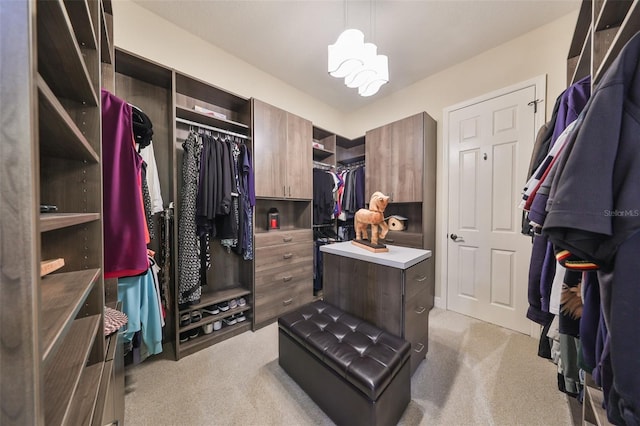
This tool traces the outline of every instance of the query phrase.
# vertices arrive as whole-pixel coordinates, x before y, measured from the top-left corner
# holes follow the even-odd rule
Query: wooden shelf
[[[56,96],[65,98],[93,106],[99,106],[98,98],[78,44],[74,35],[73,29],[62,0],[39,0],[37,4],[38,10],[37,16],[38,24],[38,70]]]
[[[70,425],[90,425],[96,409],[96,402],[98,399],[98,393],[101,383],[103,370],[106,363],[97,363],[85,368],[83,372],[72,401],[67,419],[65,419],[66,423]]]
[[[360,155],[352,157],[346,158],[345,158],[338,160],[338,163],[347,166],[351,164],[365,161],[365,155]]]
[[[191,98],[198,99],[205,102],[210,103],[231,111],[242,111],[247,105],[248,99],[239,96],[192,77],[176,72],[176,92]]]
[[[101,3],[100,12],[101,41],[101,63],[113,64],[112,54],[111,41],[108,29],[107,22],[107,15],[104,10],[103,3]]]
[[[636,33],[640,31],[640,0],[634,0],[629,9],[623,22],[607,52],[602,62],[594,74],[592,83],[595,84],[601,79],[604,74],[605,70],[609,68],[624,46]]]
[[[237,287],[229,289],[206,293],[202,293],[201,299],[200,303],[194,305],[190,305],[188,309],[180,310],[180,314],[182,314],[214,304],[249,295],[252,292],[242,287]]]
[[[129,52],[116,48],[115,51],[115,72],[122,74],[144,82],[170,90],[172,89],[172,71],[163,66],[149,61]]]
[[[60,349],[56,350],[64,338],[73,326],[75,318],[100,275],[100,269],[89,269],[89,270],[52,274],[42,278],[41,282],[42,342],[42,358],[45,364],[49,364],[51,355],[55,358]]]
[[[93,415],[93,419],[90,425],[97,426],[102,426],[105,409],[105,405],[104,402],[109,399],[108,393],[112,385],[111,382],[114,366],[114,361],[105,361],[100,382],[100,386],[98,390],[97,401],[101,402],[96,405]],[[88,425],[90,423],[84,423]]]
[[[80,46],[84,48],[93,49],[97,49],[96,39],[96,35],[94,31],[94,27],[92,22],[90,9],[87,0],[63,0],[74,31],[76,39]]]
[[[580,56],[579,57],[572,76],[571,79],[571,84],[572,84],[589,75],[590,75],[591,59],[591,47],[592,33],[590,29],[587,36],[587,37],[584,41]]]
[[[602,390],[596,388],[591,386],[585,386],[586,396],[589,400],[584,402],[588,404],[584,409],[591,407],[595,422],[596,425],[601,426],[609,425],[611,424],[608,420],[607,416],[606,411],[603,407],[603,399],[604,401]]]
[[[613,27],[619,27],[622,23],[632,3],[631,1],[627,0],[614,0],[616,1],[608,0],[603,2],[602,7],[595,23],[594,27],[595,31],[598,31]]]
[[[40,149],[41,155],[62,158],[69,158],[79,160],[85,160],[95,163],[99,163],[99,156],[68,113],[56,97],[42,77],[38,74],[37,83],[39,95]]]
[[[332,156],[335,155],[335,152],[329,150],[313,147],[313,156],[314,160],[322,160]]]
[[[179,332],[183,332],[197,328],[202,326],[206,324],[212,323],[218,320],[222,320],[223,319],[239,313],[245,312],[251,309],[248,302],[246,306],[239,307],[225,311],[220,311],[220,313],[215,315],[209,315],[202,313],[203,315],[202,319],[199,321],[179,328]]]
[[[52,360],[45,367],[44,375],[45,401],[44,405],[45,417],[45,425],[57,425],[65,423],[70,414],[71,402],[72,397],[76,391],[82,375],[101,321],[100,314],[73,321],[61,347],[57,350]]]
[[[248,137],[249,133],[249,128],[247,125],[233,121],[224,119],[220,119],[207,114],[201,113],[176,104],[176,117],[181,118],[217,128],[242,134]]]
[[[100,213],[44,213],[40,215],[40,231],[45,232],[77,225],[98,220],[100,219]]]
[[[227,339],[234,336],[250,330],[251,328],[251,319],[247,317],[247,320],[241,323],[230,326],[223,326],[223,328],[210,334],[201,335],[195,339],[191,339],[187,342],[180,344],[176,352],[178,352],[178,359],[196,352],[209,346]]]

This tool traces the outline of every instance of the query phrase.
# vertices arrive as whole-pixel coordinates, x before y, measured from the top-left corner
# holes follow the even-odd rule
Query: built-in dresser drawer
[[[295,264],[290,267],[284,268],[280,267],[267,270],[256,276],[255,283],[255,287],[256,291],[274,291],[279,289],[284,285],[290,282],[296,282],[304,280],[308,282],[312,282],[313,274],[313,267],[312,262],[307,261],[302,263]],[[312,286],[311,284],[308,290],[312,293]]]
[[[405,339],[412,344],[411,355],[411,366],[413,371],[425,356],[428,349],[428,319],[429,315],[428,300],[428,291],[424,287],[421,291],[409,298],[405,299]]]
[[[309,278],[281,283],[280,287],[263,290],[257,287],[254,296],[255,310],[254,315],[256,324],[274,319],[311,301],[313,297],[312,288],[312,279]]]
[[[294,229],[296,230],[279,231],[281,230],[259,233],[255,234],[255,247],[258,248],[288,243],[309,242],[313,242],[313,235],[311,230],[305,229]]]
[[[405,286],[404,290],[406,299],[409,299],[419,292],[427,288],[428,282],[428,265],[429,259],[417,263],[416,265],[415,265],[405,270]]]
[[[296,264],[302,262],[313,263],[313,245],[312,241],[304,241],[295,243],[285,243],[273,246],[259,247],[255,249],[255,270],[258,275],[269,269],[284,267],[291,267]]]

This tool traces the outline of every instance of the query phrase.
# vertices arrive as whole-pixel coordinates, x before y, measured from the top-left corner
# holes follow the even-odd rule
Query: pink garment
[[[102,151],[103,173],[103,216],[104,238],[104,264],[105,278],[111,278],[138,275],[146,271],[149,267],[147,255],[146,238],[146,225],[140,186],[142,159],[135,149],[132,122],[132,113],[130,104],[102,89]]]

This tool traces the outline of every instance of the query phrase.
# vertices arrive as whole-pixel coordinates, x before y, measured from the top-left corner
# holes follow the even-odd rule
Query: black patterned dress
[[[199,301],[201,294],[201,288],[199,280],[200,261],[199,244],[196,221],[196,203],[198,187],[199,165],[202,148],[202,141],[198,134],[192,131],[182,145],[184,150],[183,159],[183,177],[179,223],[179,242],[178,267],[179,271],[178,284],[179,291],[178,298],[179,304]]]

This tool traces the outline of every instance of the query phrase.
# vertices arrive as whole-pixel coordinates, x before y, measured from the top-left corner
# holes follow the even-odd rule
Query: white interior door
[[[521,234],[521,210],[517,207],[526,175],[535,136],[535,120],[534,107],[529,103],[536,98],[535,84],[495,97],[491,97],[448,112],[448,118],[449,179],[448,211],[447,268],[447,308],[454,311],[518,331],[529,334],[532,325],[526,317],[528,269],[531,249],[531,240]]]

